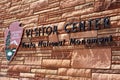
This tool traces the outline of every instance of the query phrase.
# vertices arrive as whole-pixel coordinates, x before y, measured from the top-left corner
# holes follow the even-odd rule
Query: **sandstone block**
[[[72,33],[70,34],[70,38],[80,38],[93,37],[97,37],[97,31],[88,31],[84,32]]]
[[[0,77],[0,80],[9,80],[9,78],[5,77]]]
[[[36,1],[30,4],[30,8],[32,9],[36,9],[44,7],[48,4],[48,0],[39,0],[37,1]]]
[[[120,74],[105,74],[97,73],[93,73],[92,76],[92,80],[119,80],[120,78]]]
[[[33,14],[42,14],[48,13],[50,15],[49,13],[50,11],[54,11],[59,9],[59,7],[55,7],[55,8],[46,9],[41,11],[36,12]],[[46,15],[47,15],[48,14],[46,14]]]
[[[39,73],[44,74],[52,74],[53,75],[57,74],[57,70],[53,70],[43,69],[32,69],[31,72]]]
[[[112,60],[115,61],[120,61],[120,56],[112,56]]]
[[[36,16],[33,16],[22,18],[20,22],[25,25],[25,24],[36,23],[38,20],[38,15],[34,15]],[[32,27],[34,27],[33,25]]]
[[[15,17],[20,18],[21,18],[32,15],[33,14],[33,10],[24,10],[26,11],[18,12],[20,13],[16,15],[18,16]]]
[[[51,34],[49,37],[49,41],[52,42],[58,42],[58,35],[56,34]]]
[[[110,21],[119,20],[120,20],[120,16],[118,15],[116,16],[114,16],[110,17]]]
[[[0,76],[6,76],[7,74],[7,72],[0,72]],[[2,80],[1,77],[0,78]]]
[[[87,2],[89,1],[89,3],[87,3],[81,5],[75,6],[75,10],[83,9],[87,8],[92,7],[95,5],[93,4],[95,3],[91,2],[95,0],[87,0]]]
[[[112,65],[111,68],[114,69],[120,69],[120,65],[118,64],[114,64],[116,65]]]
[[[91,80],[91,78],[79,77],[70,77],[70,80]]]
[[[31,73],[20,73],[20,76],[23,77],[35,77],[35,74]]]
[[[93,0],[86,0],[86,2],[91,2],[95,0]]]
[[[120,56],[120,51],[112,51],[112,55],[116,56]]]
[[[118,33],[120,28],[112,28],[110,29],[98,30],[98,35],[107,34]]]
[[[42,64],[42,66],[49,68],[53,68],[66,67],[70,67],[70,60],[63,60],[51,59],[43,59]]]
[[[12,72],[30,72],[30,67],[29,66],[21,65],[12,65],[14,66],[9,66],[8,71],[9,73],[9,71]]]
[[[69,34],[60,34],[59,36],[58,34],[59,41],[63,41],[64,40],[69,41]]]
[[[68,76],[79,77],[91,77],[91,70],[89,69],[74,69],[70,68],[72,69],[63,68],[59,68],[58,71],[58,75],[64,76],[64,75]]]
[[[85,1],[83,0],[74,0],[76,1],[70,0],[62,0],[60,3],[60,7],[63,8],[74,6],[76,5],[85,3]]]
[[[85,9],[81,10],[77,10],[75,11],[69,12],[62,14],[62,18],[65,18],[75,16],[79,16],[84,14],[84,15],[89,13],[89,14],[93,12],[93,7],[92,7]]]
[[[112,70],[108,69],[94,69],[93,68],[92,73],[101,73],[106,74],[104,73],[108,74],[106,73],[113,74],[120,74],[120,70],[116,69],[110,69]]]
[[[23,64],[23,61],[13,61],[9,63],[12,64],[18,65]]]
[[[14,6],[10,8],[9,8],[8,12],[11,12],[19,10],[21,7],[21,5],[16,5],[18,6]]]
[[[41,65],[41,61],[43,59],[40,57],[25,57],[25,61],[24,64],[33,65]]]
[[[18,78],[11,78],[8,80],[18,80]]]
[[[56,79],[60,80],[63,79],[64,80],[68,80],[69,77],[68,76],[64,76],[52,75],[47,75],[44,77],[53,79],[58,80]]]
[[[71,64],[73,68],[96,68],[109,69],[111,64],[111,49],[107,48],[105,49],[88,49],[74,50],[73,52],[72,63]]]

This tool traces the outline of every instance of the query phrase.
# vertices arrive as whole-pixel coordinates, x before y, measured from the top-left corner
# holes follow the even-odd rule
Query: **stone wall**
[[[1,0],[0,3],[0,58],[0,80],[120,80],[120,0]],[[101,45],[99,46],[95,45],[91,45],[91,47],[88,47],[84,45],[69,45],[68,46],[67,41],[65,46],[53,47],[46,47],[26,48],[22,48],[20,44],[20,46],[17,53],[12,61],[10,62],[7,61],[5,56],[4,49],[4,31],[13,21],[19,21],[22,23],[22,27],[25,29],[29,29],[29,28],[45,26],[52,25],[58,25],[59,32],[58,35],[43,36],[30,38],[27,38],[25,34],[23,35],[22,42],[28,42],[32,41],[34,42],[38,42],[38,40],[51,41],[56,41],[65,39],[68,40],[71,38],[76,38],[80,39],[83,38],[100,37],[112,35],[113,37],[113,42],[107,45]],[[110,21],[111,27],[107,29],[95,30],[73,33],[68,34],[63,31],[64,25],[69,22],[78,22],[82,20],[86,20],[99,18],[103,18],[104,17],[109,17]]]

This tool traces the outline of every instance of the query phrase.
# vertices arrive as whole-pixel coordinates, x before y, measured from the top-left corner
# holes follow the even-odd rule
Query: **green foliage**
[[[10,60],[12,56],[13,55],[9,56],[8,57],[8,53],[12,51],[9,49],[10,43],[11,34],[9,30],[6,40],[6,45],[5,43],[6,47],[5,49],[7,60]]]
[[[9,30],[6,41],[6,47],[8,48],[10,44],[10,42],[11,34]]]

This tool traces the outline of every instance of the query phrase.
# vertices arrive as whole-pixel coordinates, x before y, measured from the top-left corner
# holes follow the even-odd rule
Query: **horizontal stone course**
[[[42,64],[42,66],[49,68],[53,68],[66,67],[70,67],[70,60],[61,60],[57,59],[59,60],[55,59],[43,59]]]
[[[112,51],[112,55],[115,56],[120,56],[120,51]]]
[[[120,27],[120,1],[118,0],[1,0],[0,3],[0,58],[0,80],[120,80]],[[65,45],[52,47],[53,46],[45,47],[40,47],[36,46],[36,48],[22,48],[21,44],[17,52],[12,61],[7,61],[6,59],[4,44],[5,46],[4,39],[4,33],[5,29],[9,27],[10,24],[15,21],[19,21],[24,29],[24,33],[23,35],[22,42],[32,42],[36,44],[40,41],[48,41],[55,42],[60,41],[65,39],[66,41]],[[72,38],[82,39],[85,38],[91,38],[95,37],[97,38],[102,37],[106,37],[110,36],[111,34],[113,37],[113,41],[110,43],[104,45],[98,45],[94,44],[89,46],[87,45],[69,45],[68,43],[71,37]],[[53,26],[54,25],[58,26],[58,33],[59,34],[55,35],[52,34],[48,36],[46,33],[45,36],[35,37],[34,32],[33,33],[33,37],[27,37],[25,31],[27,29],[33,29],[37,27],[49,26]],[[104,18],[105,17],[109,17],[110,21],[110,27],[105,29],[101,29],[105,26],[103,24],[103,19],[100,21],[102,26],[100,30],[95,30],[87,31],[88,25],[88,20],[100,18]],[[64,29],[65,25],[68,23],[80,22],[81,21],[86,21],[85,27],[85,31],[66,33]],[[92,22],[92,27],[95,27],[95,21]],[[74,25],[71,25],[71,29],[72,27]]]
[[[30,68],[31,69],[29,66],[21,65],[12,65],[14,66],[9,66],[8,71],[9,72],[30,72]]]
[[[111,69],[120,69],[120,65],[119,64],[115,64],[111,66]]]
[[[20,76],[23,77],[33,77],[34,79],[35,75],[36,74],[30,73],[20,73]]]
[[[62,0],[60,3],[60,7],[63,8],[74,6],[76,5],[85,3],[85,1],[83,0],[74,0],[76,1],[69,0],[65,1],[67,0]]]
[[[57,70],[52,70],[48,69],[50,70],[46,69],[31,69],[31,72],[33,72],[41,74],[50,74],[54,75],[57,74]]]
[[[25,60],[24,64],[33,65],[41,65],[41,62],[42,58],[40,57],[26,57]]]
[[[75,16],[79,16],[84,14],[93,13],[93,8],[91,7],[89,8],[88,8],[84,10],[79,10],[71,12],[65,13],[62,15],[62,18],[65,18]]]
[[[47,75],[44,77],[48,78],[57,80],[55,79],[59,79],[58,80],[60,79],[67,80],[70,78],[68,76],[64,76],[52,75]]]
[[[98,73],[94,73],[93,72],[92,77],[93,75],[92,80],[115,80],[113,79],[118,80],[120,79],[120,74],[104,74]]]
[[[64,75],[68,76],[79,77],[91,77],[91,70],[89,69],[76,69],[70,68],[72,69],[63,68],[59,68],[58,71],[58,75],[64,76]]]
[[[93,80],[91,78],[87,78],[81,77],[70,77],[69,80]]]
[[[120,70],[118,69],[94,69],[93,68],[92,73],[97,73],[110,74],[120,74]]]
[[[82,32],[72,33],[70,34],[70,38],[86,38],[93,37],[97,37],[97,31],[88,31],[86,32]]]
[[[44,6],[48,4],[48,0],[39,0],[30,4],[30,8],[35,9],[43,7],[46,7]]]

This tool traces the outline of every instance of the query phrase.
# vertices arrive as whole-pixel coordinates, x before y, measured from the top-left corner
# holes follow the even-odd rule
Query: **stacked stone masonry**
[[[0,0],[0,80],[120,80],[120,0]],[[103,45],[101,46],[91,45],[91,47],[87,47],[84,45],[68,45],[66,41],[65,46],[51,47],[46,47],[26,48],[22,48],[21,43],[17,53],[11,62],[7,62],[4,50],[4,31],[13,21],[18,21],[22,23],[22,28],[23,26],[24,30],[36,27],[46,26],[53,25],[57,25],[59,32],[57,36],[53,34],[49,36],[46,35],[44,36],[29,38],[27,38],[25,34],[23,35],[22,42],[29,42],[31,41],[35,43],[39,41],[39,40],[50,41],[57,41],[65,39],[68,41],[71,38],[76,38],[80,39],[83,38],[100,37],[112,35],[113,37],[113,43],[107,46]],[[84,20],[94,19],[98,18],[102,18],[104,17],[109,17],[110,19],[110,28],[106,29],[96,30],[81,32],[66,34],[63,29],[66,23],[71,22],[78,22]]]

